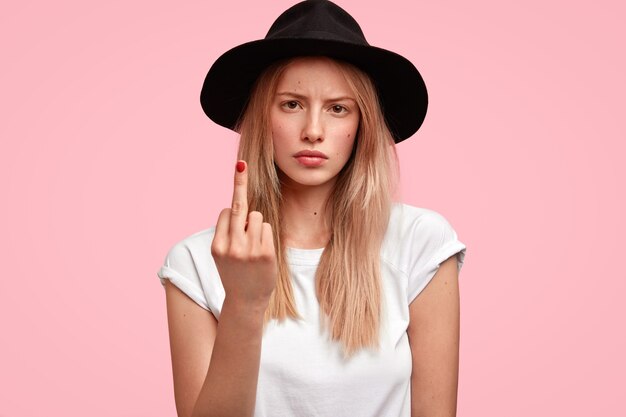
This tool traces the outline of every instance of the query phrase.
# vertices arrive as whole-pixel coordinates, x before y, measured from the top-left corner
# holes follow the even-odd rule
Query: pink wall
[[[273,19],[293,1],[251,2],[184,2],[126,1],[90,2],[67,1],[12,2],[0,14],[0,48],[2,55],[0,117],[2,201],[0,223],[4,282],[0,291],[0,417],[65,416],[175,416],[164,295],[156,274],[169,247],[181,237],[213,225],[221,208],[229,205],[237,137],[204,117],[198,100],[201,83],[212,61],[235,44],[263,37]],[[423,72],[432,101],[425,124],[416,136],[400,145],[404,202],[437,210],[449,219],[468,249],[461,280],[462,323],[459,416],[624,416],[623,394],[626,278],[622,263],[626,225],[624,218],[626,60],[624,50],[623,2],[524,1],[336,1],[359,20],[370,43],[404,54]]]

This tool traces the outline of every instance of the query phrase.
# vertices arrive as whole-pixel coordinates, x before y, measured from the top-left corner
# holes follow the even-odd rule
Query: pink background
[[[8,2],[0,13],[2,182],[1,229],[4,278],[0,295],[0,417],[64,416],[175,416],[164,293],[156,275],[168,249],[178,240],[215,223],[219,211],[230,204],[237,136],[204,117],[199,102],[199,91],[207,69],[220,54],[236,44],[264,37],[271,23],[292,1],[253,2],[73,1]],[[459,416],[623,416],[626,275],[623,271],[624,219],[626,58],[623,1],[538,1],[374,1],[336,0],[358,20],[371,44],[394,50],[413,61],[425,77],[431,100],[426,122],[416,136],[400,145],[404,202],[440,211],[451,223],[468,249],[461,280],[462,319]]]

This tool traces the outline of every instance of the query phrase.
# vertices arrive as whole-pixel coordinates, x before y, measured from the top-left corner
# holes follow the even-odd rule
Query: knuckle
[[[274,253],[269,251],[262,251],[259,256],[259,260],[267,263],[273,261],[274,259]]]
[[[263,218],[263,216],[261,212],[257,211],[250,211],[248,214],[249,218],[251,219],[258,220],[262,220]]]
[[[239,201],[234,201],[232,205],[232,213],[235,214],[240,214],[245,211],[245,205],[243,202]]]
[[[228,253],[228,257],[234,260],[241,261],[246,260],[247,258],[247,254],[245,250],[239,246],[231,246],[229,249]]]
[[[262,254],[257,251],[254,251],[250,256],[250,260],[256,262],[258,262],[264,259],[262,259]]]
[[[219,244],[215,243],[211,245],[211,253],[213,257],[223,257],[225,253],[225,251],[221,245]]]

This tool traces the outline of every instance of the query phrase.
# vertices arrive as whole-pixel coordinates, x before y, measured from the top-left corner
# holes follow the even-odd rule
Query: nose
[[[323,127],[323,123],[321,119],[320,111],[311,111],[307,116],[305,125],[303,129],[303,139],[313,142],[320,140],[324,141],[323,140],[324,132]]]

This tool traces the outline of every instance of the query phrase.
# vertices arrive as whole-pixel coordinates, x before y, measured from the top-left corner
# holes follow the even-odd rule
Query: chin
[[[300,175],[290,176],[283,173],[282,176],[282,182],[287,185],[294,186],[308,186],[308,187],[324,185],[334,178],[326,175]]]

